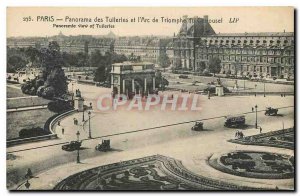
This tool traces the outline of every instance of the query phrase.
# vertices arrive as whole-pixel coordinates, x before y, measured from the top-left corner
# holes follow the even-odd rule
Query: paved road
[[[265,88],[266,93],[267,92],[294,92],[294,85],[277,84],[273,83],[266,83],[246,80],[225,78],[221,78],[221,81],[223,85],[229,88],[233,88],[235,85],[235,81],[237,81],[238,86],[239,90],[243,90],[244,92],[244,88],[245,86],[245,91],[259,92],[263,92]],[[182,79],[178,78],[180,74],[164,73],[163,74],[170,83],[169,87],[173,87],[177,88],[184,85],[189,89],[189,88],[193,89],[202,90],[207,87],[207,83],[214,82],[216,82],[217,78],[217,77],[194,76],[190,75],[188,79]],[[197,86],[192,86],[192,81],[198,81]],[[177,84],[178,81],[183,84]]]
[[[103,164],[109,162],[114,162],[124,159],[132,159],[138,155],[142,156],[149,153],[162,154],[183,160],[184,165],[193,171],[207,175],[211,175],[210,173],[206,173],[199,167],[211,153],[215,153],[242,148],[253,149],[258,147],[242,147],[236,144],[232,144],[225,141],[234,136],[235,129],[224,129],[223,123],[225,119],[216,119],[203,122],[207,131],[203,132],[192,132],[190,129],[193,124],[185,124],[140,132],[110,137],[112,146],[115,151],[108,153],[98,152],[93,149],[100,140],[90,140],[82,142],[84,148],[80,151],[82,163],[82,167],[78,166],[71,167],[75,170],[67,170],[69,174],[83,168],[92,166],[94,164]],[[209,100],[202,95],[199,100],[202,107],[202,111],[189,111],[183,112],[177,111],[169,111],[161,112],[158,108],[148,111],[133,111],[121,110],[106,112],[100,112],[94,107],[91,123],[93,137],[101,136],[157,126],[173,123],[200,119],[210,117],[232,114],[251,111],[251,107],[257,104],[260,109],[264,109],[265,106],[270,105],[277,107],[289,106],[293,105],[293,97],[217,97],[213,97]],[[33,150],[13,153],[16,159],[7,161],[8,185],[11,188],[15,188],[24,178],[24,174],[29,166],[35,174],[46,172],[51,168],[63,166],[63,164],[76,162],[76,152],[66,152],[61,150],[61,145]],[[88,124],[81,123],[82,113],[78,113],[61,120],[61,126],[54,127],[60,138],[60,139],[17,146],[8,148],[8,152],[34,147],[57,143],[61,143],[77,139],[75,134],[79,129],[81,133],[80,138],[85,140],[88,136]],[[258,114],[259,125],[263,127],[263,131],[269,131],[278,129],[282,127],[282,121],[287,128],[293,126],[294,120],[294,108],[281,109],[279,116],[274,117],[264,116],[262,112]],[[91,86],[88,88],[82,88],[85,86],[76,84],[73,89],[80,88],[87,101],[92,101],[95,107],[98,95],[110,92],[110,89],[104,89]],[[257,134],[258,130],[253,129],[255,113],[251,113],[246,116],[249,127],[244,131],[245,135]],[[289,188],[293,187],[292,180],[272,181],[264,182],[272,185],[276,184],[282,187]],[[222,174],[222,178],[229,179],[233,181],[239,181],[242,179]],[[60,174],[54,175],[54,181],[66,176],[66,172]],[[244,179],[243,184],[249,181],[254,184],[261,181],[250,179]],[[79,119],[80,125],[76,127],[73,123],[73,118]],[[63,136],[60,129],[65,127],[65,133]],[[98,162],[89,161],[93,156]],[[291,153],[290,151],[275,149],[279,151]],[[214,172],[215,176],[221,173]]]

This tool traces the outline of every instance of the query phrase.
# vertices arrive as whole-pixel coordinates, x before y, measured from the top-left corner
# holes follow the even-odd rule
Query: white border
[[[116,6],[120,7],[155,6],[176,6],[180,7],[201,6],[293,6],[297,9],[299,9],[300,0],[243,0],[239,1],[235,0],[222,0],[224,1],[212,0],[203,1],[197,0],[184,1],[182,0],[170,0],[172,1],[154,0],[145,1],[139,0],[103,0],[99,1],[93,0],[43,0],[39,1],[35,0],[0,0],[0,25],[1,23],[0,32],[0,72],[1,74],[0,93],[2,104],[0,109],[1,113],[0,123],[1,127],[1,156],[0,169],[1,167],[0,190],[0,195],[6,195],[10,194],[6,189],[6,113],[6,83],[5,79],[6,69],[6,7],[11,7],[16,6],[20,7],[25,6],[50,6],[54,7],[58,6],[77,7],[107,7]],[[154,195],[161,195],[166,193],[155,192]],[[256,195],[263,195],[267,193],[252,193]],[[299,68],[298,66],[296,75],[299,77]],[[209,194],[211,195],[219,195],[220,192]],[[299,190],[299,178],[296,183]],[[296,58],[299,56],[299,50],[297,50]],[[298,84],[296,91],[298,92],[300,88]],[[297,141],[299,141],[299,132],[297,135]],[[43,194],[50,195],[51,191]],[[299,46],[299,41],[297,38],[297,46]],[[299,163],[297,166],[297,172],[299,169]],[[297,122],[299,119],[299,114],[297,116]],[[298,25],[295,31],[298,32]],[[129,194],[123,192],[119,194]],[[61,195],[64,193],[54,193]],[[21,195],[26,193],[17,193]],[[103,195],[108,193],[99,193]],[[202,194],[208,194],[210,193],[199,193]],[[296,113],[298,114],[298,108]],[[80,195],[85,193],[79,193]],[[188,192],[183,194],[189,194]]]

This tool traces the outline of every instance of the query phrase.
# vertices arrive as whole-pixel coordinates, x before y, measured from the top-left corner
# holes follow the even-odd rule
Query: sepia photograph
[[[9,191],[268,191],[296,191],[295,139],[295,32],[295,8],[286,6],[266,7],[6,7],[6,186]]]

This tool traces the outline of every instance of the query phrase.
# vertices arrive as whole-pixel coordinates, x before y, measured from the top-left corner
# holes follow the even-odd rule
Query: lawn
[[[23,94],[21,90],[22,89],[18,89],[8,86],[7,87],[7,98],[19,97],[23,97],[28,96],[30,95]]]
[[[19,136],[19,131],[24,128],[40,127],[43,128],[45,123],[47,119],[54,115],[55,113],[50,111],[47,109],[39,109],[37,110],[22,111],[14,112],[8,112],[7,115],[7,139],[11,139],[18,138]]]
[[[51,101],[40,97],[27,97],[29,98],[12,99],[7,99],[7,109],[16,108],[25,107],[38,106],[42,105],[46,105]]]

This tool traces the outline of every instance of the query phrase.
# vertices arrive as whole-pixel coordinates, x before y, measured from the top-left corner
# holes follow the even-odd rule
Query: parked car
[[[62,146],[62,150],[69,151],[79,150],[81,146],[82,141],[72,141],[68,144],[66,144]]]
[[[110,140],[102,140],[102,143],[99,143],[95,148],[95,150],[101,151],[105,151],[103,152],[110,150],[111,149],[110,144]]]
[[[270,115],[268,116],[277,115],[278,111],[279,110],[271,107],[267,107],[265,113],[265,115]]]
[[[203,129],[203,122],[196,122],[195,124],[191,129],[194,131],[202,131]]]
[[[230,127],[228,128],[235,127],[240,127],[245,126],[245,116],[243,115],[239,116],[227,116],[224,124],[225,127]]]
[[[184,79],[188,79],[188,75],[179,75],[179,78]]]

